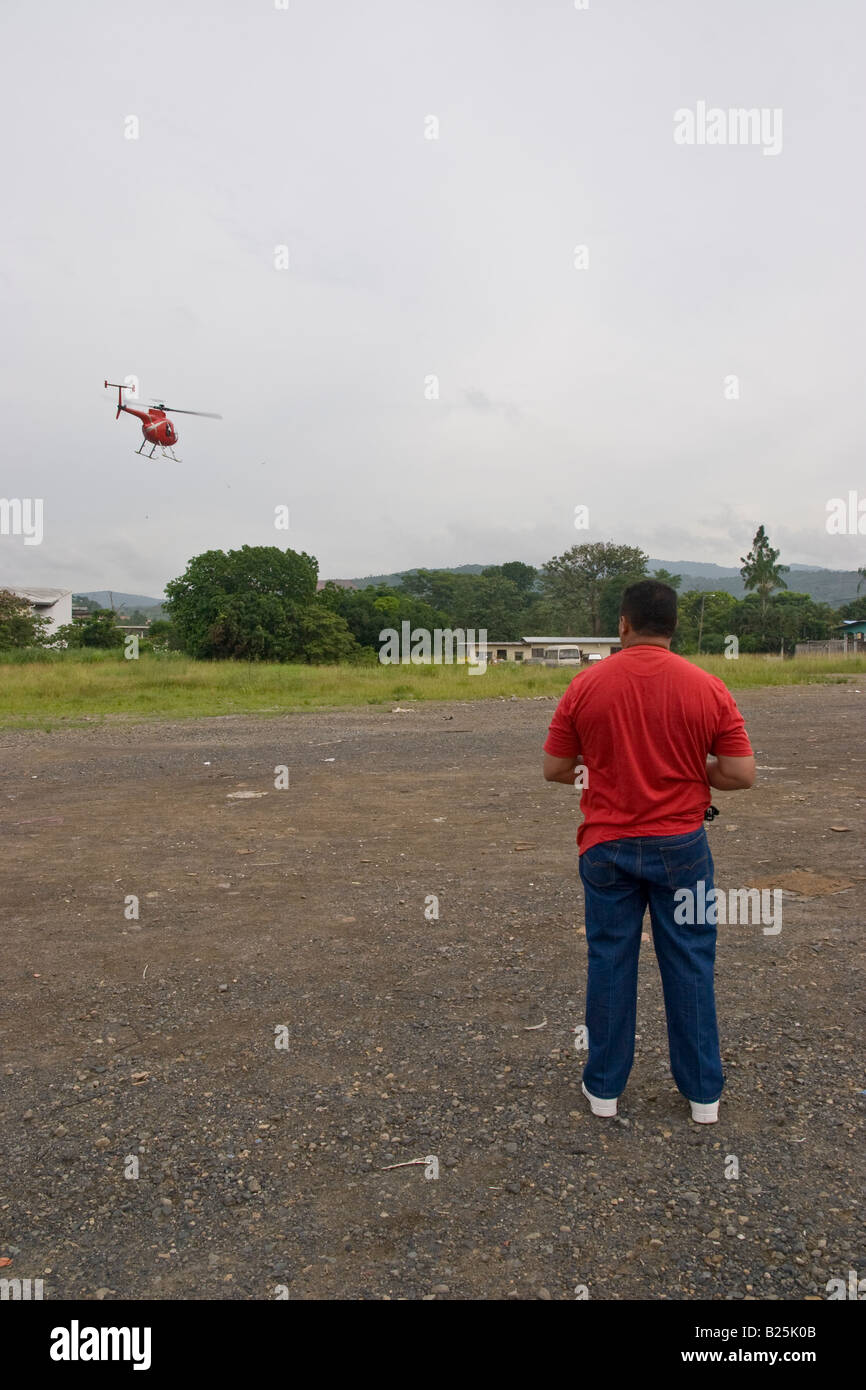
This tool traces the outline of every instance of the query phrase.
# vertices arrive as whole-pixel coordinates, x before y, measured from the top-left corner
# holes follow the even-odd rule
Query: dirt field
[[[862,1185],[864,804],[866,682],[751,690],[739,698],[764,771],[753,792],[714,796],[723,813],[710,830],[719,886],[787,885],[782,934],[767,937],[758,925],[719,928],[718,997],[728,1083],[717,1127],[697,1128],[669,1078],[660,985],[649,940],[642,954],[636,1065],[616,1121],[594,1120],[581,1097],[573,1028],[581,1023],[586,948],[575,842],[576,794],[540,780],[540,749],[554,701],[543,699],[418,706],[408,713],[356,711],[0,735],[3,953],[0,1178],[0,1255],[13,1259],[3,1275],[45,1279],[45,1297],[259,1299],[288,1298],[572,1298],[582,1285],[591,1299],[825,1298],[828,1278],[866,1271],[866,1250],[855,1197]],[[439,1160],[438,1180],[419,1167],[382,1168],[431,1155]],[[289,789],[274,788],[275,765],[289,768]],[[439,920],[424,918],[428,894],[439,897]],[[124,915],[128,894],[139,897],[139,920]]]

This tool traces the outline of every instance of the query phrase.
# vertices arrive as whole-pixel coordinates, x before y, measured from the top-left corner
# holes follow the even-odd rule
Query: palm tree
[[[746,557],[741,557],[741,574],[747,591],[755,590],[760,597],[761,609],[762,639],[765,631],[767,609],[770,597],[775,589],[786,589],[787,585],[782,575],[788,573],[789,567],[777,564],[780,550],[772,548],[762,523],[758,529],[753,540],[752,548]]]

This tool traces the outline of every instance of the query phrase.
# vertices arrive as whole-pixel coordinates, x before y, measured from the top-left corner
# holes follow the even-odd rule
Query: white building
[[[600,660],[620,649],[619,637],[539,637],[527,636],[518,641],[495,642],[488,639],[486,646],[486,658],[488,662],[521,662],[551,665],[580,665]]]
[[[60,626],[71,623],[72,619],[72,591],[65,589],[33,587],[1,586],[17,596],[27,600],[36,616],[49,619],[48,626],[45,630],[49,636]]]

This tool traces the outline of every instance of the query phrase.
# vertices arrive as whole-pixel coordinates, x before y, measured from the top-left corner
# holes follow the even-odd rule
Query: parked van
[[[582,661],[581,650],[577,647],[556,647],[545,650],[545,664],[564,665],[580,665]]]

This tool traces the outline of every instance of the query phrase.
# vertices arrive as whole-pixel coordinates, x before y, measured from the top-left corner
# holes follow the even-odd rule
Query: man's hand
[[[743,757],[728,757],[720,755],[716,758],[711,758],[707,764],[707,778],[711,787],[718,790],[750,789],[754,783],[756,774],[755,756]]]
[[[544,752],[543,774],[545,781],[574,785],[578,768],[584,765],[573,758],[556,757]]]

